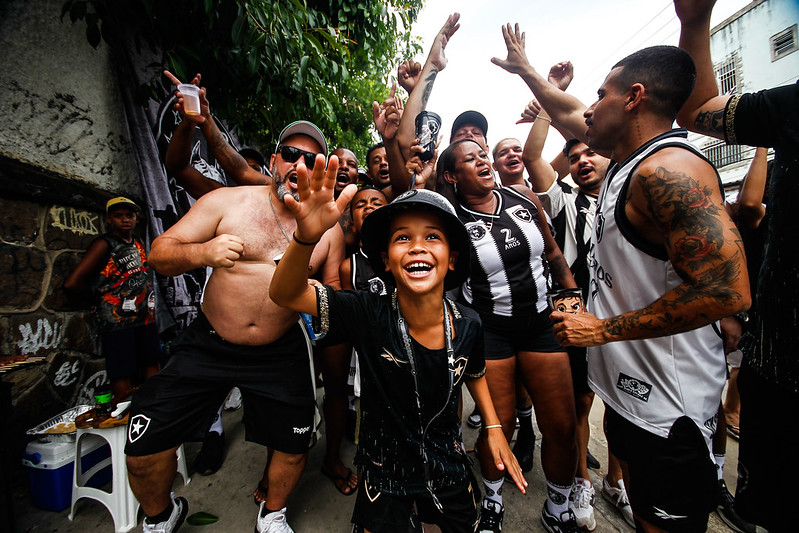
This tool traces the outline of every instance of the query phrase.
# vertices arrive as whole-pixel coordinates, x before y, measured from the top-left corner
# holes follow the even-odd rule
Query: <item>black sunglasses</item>
[[[278,148],[283,161],[294,164],[301,156],[304,157],[304,161],[307,168],[312,169],[314,166],[316,154],[311,152],[305,151],[289,145],[283,145]]]

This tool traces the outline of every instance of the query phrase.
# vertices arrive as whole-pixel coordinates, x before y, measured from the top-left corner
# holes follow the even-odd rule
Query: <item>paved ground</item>
[[[215,475],[206,477],[194,475],[188,485],[182,486],[179,475],[174,489],[177,494],[186,497],[190,503],[189,514],[204,510],[221,518],[218,522],[205,526],[182,526],[181,533],[249,532],[253,530],[257,508],[253,503],[251,493],[260,479],[265,458],[265,449],[245,441],[240,411],[223,414],[228,446],[225,464]],[[329,480],[319,472],[324,448],[323,425],[322,437],[310,454],[308,466],[289,504],[288,522],[299,533],[350,532],[350,519],[354,498],[340,495]],[[34,533],[55,532],[113,532],[113,520],[101,503],[85,498],[78,503],[74,523],[68,520],[68,510],[61,512],[42,511],[32,506],[27,486],[15,487],[14,498],[18,532]],[[547,490],[540,468],[540,458],[537,450],[534,470],[527,475],[529,486],[527,495],[523,495],[514,488],[508,487],[504,495],[506,512],[503,530],[507,533],[545,531],[540,522],[540,512]],[[633,531],[596,491],[597,533],[620,531],[629,533]],[[596,400],[590,417],[592,434],[590,448],[605,468],[607,464],[606,442],[601,430],[603,410],[601,402]],[[730,489],[734,493],[738,443],[729,438],[725,478]],[[714,513],[710,519],[708,531],[722,533],[730,531]],[[466,446],[470,448],[476,439],[476,431],[464,426]],[[189,466],[198,449],[198,444],[186,444]],[[604,471],[591,471],[595,486],[600,487]],[[354,453],[354,446],[345,441],[344,456],[351,459]],[[471,412],[472,401],[466,392],[464,412]]]

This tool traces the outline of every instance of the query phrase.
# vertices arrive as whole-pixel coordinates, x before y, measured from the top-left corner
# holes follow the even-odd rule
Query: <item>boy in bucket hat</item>
[[[275,271],[269,297],[279,305],[315,316],[315,326],[330,337],[351,342],[360,356],[362,387],[362,414],[360,439],[355,461],[362,474],[352,522],[370,531],[393,531],[410,525],[421,532],[420,522],[437,524],[443,531],[473,531],[479,517],[479,493],[462,446],[457,409],[461,385],[465,383],[486,417],[489,447],[500,470],[507,469],[523,493],[527,485],[503,435],[485,382],[480,321],[474,312],[443,297],[445,289],[458,285],[466,276],[470,251],[469,236],[445,198],[429,190],[410,190],[366,218],[362,231],[363,246],[373,266],[392,287],[385,296],[359,291],[335,291],[326,286],[312,288],[307,281],[307,266],[314,246],[328,228],[334,226],[357,189],[350,185],[333,201],[337,159],[332,157],[326,170],[319,159],[312,173],[298,164],[298,201],[287,196],[284,203],[298,221],[293,240]]]

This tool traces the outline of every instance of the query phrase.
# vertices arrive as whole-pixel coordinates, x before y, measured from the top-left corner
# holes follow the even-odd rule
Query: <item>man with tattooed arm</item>
[[[660,46],[643,49],[617,62],[599,88],[597,101],[589,108],[552,85],[527,62],[524,33],[509,25],[502,29],[508,51],[507,59],[494,58],[492,62],[522,77],[551,117],[611,161],[600,195],[588,260],[590,272],[589,314],[551,313],[559,341],[566,346],[588,346],[589,385],[607,404],[607,437],[612,451],[621,461],[634,515],[644,531],[704,531],[715,500],[716,473],[709,446],[726,372],[722,340],[714,330],[714,321],[748,309],[750,298],[743,247],[737,230],[725,211],[720,179],[713,166],[687,140],[685,130],[672,130],[674,118],[691,93],[697,75],[689,54],[675,47]]]

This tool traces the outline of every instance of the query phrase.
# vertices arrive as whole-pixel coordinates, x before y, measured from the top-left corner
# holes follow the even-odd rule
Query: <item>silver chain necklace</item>
[[[290,237],[287,234],[283,226],[280,221],[273,204],[272,200],[272,196],[271,191],[268,197],[269,204],[275,219],[277,223],[279,228],[289,244],[291,241]]]

